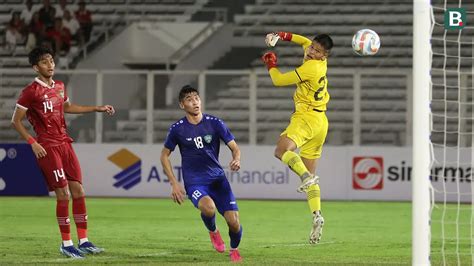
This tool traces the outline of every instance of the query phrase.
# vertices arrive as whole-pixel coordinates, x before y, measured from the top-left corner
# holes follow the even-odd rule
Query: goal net
[[[432,265],[474,265],[474,229],[473,224],[474,214],[473,210],[474,188],[472,177],[474,162],[473,106],[474,86],[474,59],[473,55],[474,45],[474,1],[431,0],[431,51],[430,112],[430,139],[431,167],[430,178],[431,182],[430,235],[430,260]]]

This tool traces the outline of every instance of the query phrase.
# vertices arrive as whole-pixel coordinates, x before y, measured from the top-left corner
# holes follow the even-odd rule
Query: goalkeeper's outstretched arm
[[[277,86],[285,86],[295,84],[301,82],[302,80],[297,71],[297,70],[287,72],[283,73],[277,68],[277,57],[275,53],[273,52],[266,52],[262,57],[262,61],[266,64],[271,78],[274,85]]]
[[[285,86],[295,84],[301,81],[297,74],[295,70],[283,73],[277,68],[275,67],[269,70],[269,73],[273,83],[276,86]]]
[[[303,36],[297,34],[286,32],[278,32],[279,38],[285,41],[290,41],[300,45],[304,47],[305,48],[313,43],[312,42],[310,39],[309,39]]]
[[[265,42],[268,47],[274,47],[278,41],[278,40],[289,41],[293,42],[300,45],[305,49],[312,44],[312,41],[306,37],[288,32],[279,32],[275,33],[268,33],[265,38]]]

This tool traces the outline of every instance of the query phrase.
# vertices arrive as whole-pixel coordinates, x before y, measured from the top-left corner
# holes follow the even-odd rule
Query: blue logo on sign
[[[130,189],[136,185],[141,182],[141,165],[142,163],[140,158],[128,150],[126,149],[122,149],[108,157],[108,159],[123,170],[119,173],[114,176],[115,181],[114,187],[118,188],[122,188],[126,190]]]

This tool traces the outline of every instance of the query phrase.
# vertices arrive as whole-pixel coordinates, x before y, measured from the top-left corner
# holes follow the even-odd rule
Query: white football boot
[[[322,216],[320,211],[319,211],[313,214],[313,221],[312,228],[310,234],[309,243],[311,244],[315,244],[319,243],[322,235],[322,232],[324,223],[324,219]]]
[[[297,188],[297,192],[302,193],[307,191],[311,185],[314,185],[319,183],[319,176],[315,175],[311,175],[313,176],[307,177],[307,178],[303,180],[302,184]]]

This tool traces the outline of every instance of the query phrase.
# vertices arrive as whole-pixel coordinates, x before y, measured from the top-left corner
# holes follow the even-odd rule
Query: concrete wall
[[[199,32],[206,27],[207,23],[134,23],[129,26],[105,45],[97,49],[78,65],[77,69],[105,69],[124,70],[129,69],[124,63],[134,64],[147,63],[165,63],[168,57],[170,56],[193,38]],[[117,109],[144,108],[145,99],[146,79],[145,75],[127,74],[108,74],[104,76],[104,93],[103,95],[104,103],[114,104]],[[71,98],[75,103],[84,104],[94,104],[97,85],[95,75],[74,75],[70,80],[68,87],[72,92]]]

